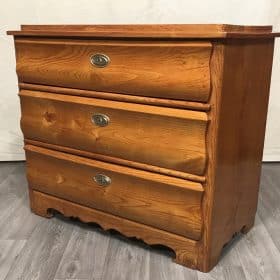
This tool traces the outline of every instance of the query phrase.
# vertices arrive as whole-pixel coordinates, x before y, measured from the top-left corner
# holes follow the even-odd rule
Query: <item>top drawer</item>
[[[31,83],[100,91],[121,93],[145,96],[206,102],[209,96],[210,88],[210,72],[209,65],[212,46],[209,42],[146,42],[81,40],[37,39],[16,39],[17,72],[20,82]]]

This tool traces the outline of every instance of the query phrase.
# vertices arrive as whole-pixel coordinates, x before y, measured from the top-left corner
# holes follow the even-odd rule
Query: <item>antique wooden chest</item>
[[[14,35],[21,107],[22,112],[21,125],[24,136],[31,208],[34,213],[50,218],[55,210],[66,216],[76,217],[85,222],[95,222],[105,229],[114,229],[129,237],[136,237],[150,244],[162,244],[174,250],[176,255],[175,261],[186,266],[208,272],[217,262],[223,247],[238,232],[246,232],[253,226],[257,202],[273,55],[274,39],[279,34],[273,33],[271,26],[194,25],[23,25],[20,31],[11,31],[7,33]]]

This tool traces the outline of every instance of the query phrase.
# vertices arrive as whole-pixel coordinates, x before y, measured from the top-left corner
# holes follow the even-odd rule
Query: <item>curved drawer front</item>
[[[210,75],[209,64],[212,46],[209,42],[191,42],[187,43],[181,42],[174,43],[170,42],[151,43],[145,42],[84,41],[33,39],[16,39],[17,69],[18,77],[21,82],[59,86],[82,89],[121,93],[164,98],[200,101],[204,102],[208,100],[210,89]]]
[[[159,107],[96,99],[22,90],[20,93],[22,109],[22,116],[21,125],[25,138],[73,148],[132,161],[197,175],[203,175],[206,163],[205,138],[207,122],[207,113]],[[101,121],[108,122],[105,124]]]
[[[31,188],[65,199],[116,215],[141,223],[145,224],[197,240],[200,238],[202,225],[201,210],[201,201],[203,193],[202,186],[198,183],[191,182],[184,180],[125,167],[88,159],[42,148],[30,145],[26,145],[26,153],[28,164],[27,172],[29,184]],[[109,184],[100,185],[100,181],[97,177],[105,176],[110,179]]]

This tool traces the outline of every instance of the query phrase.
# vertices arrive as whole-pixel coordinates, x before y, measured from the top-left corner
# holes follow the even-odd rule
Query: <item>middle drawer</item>
[[[178,171],[200,175],[204,173],[206,162],[206,139],[207,113],[186,110],[160,107],[90,98],[80,97],[25,90],[20,91],[22,114],[21,125],[25,138],[87,151],[109,156],[142,163]]]

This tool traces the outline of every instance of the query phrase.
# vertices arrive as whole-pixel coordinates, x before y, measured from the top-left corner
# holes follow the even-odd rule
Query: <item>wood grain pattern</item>
[[[274,39],[280,33],[273,33],[270,26],[190,25],[104,26],[23,26],[21,31],[8,33],[15,35],[15,40],[22,112],[22,128],[25,135],[30,191],[30,206],[36,214],[46,217],[52,217],[54,208],[66,216],[77,217],[86,222],[96,222],[106,229],[116,229],[128,236],[134,236],[152,244],[162,244],[174,249],[178,263],[206,272],[215,266],[225,245],[239,232],[246,233],[253,227],[256,210],[273,53]],[[237,261],[234,268],[213,271],[213,278],[230,277],[243,278],[253,274]],[[104,53],[110,56],[111,62],[107,68],[95,68],[89,64],[89,56],[95,53]],[[93,184],[92,176],[102,171],[112,177],[112,184],[105,189]],[[110,124],[105,127],[95,127],[90,120],[94,112],[106,114],[110,117]],[[272,222],[269,227],[276,229]],[[275,253],[275,245],[270,248]]]
[[[40,226],[36,227],[33,232],[20,255],[16,259],[5,279],[6,280],[25,279],[23,280],[36,279],[53,280],[57,268],[73,229],[69,224],[56,220],[51,223],[47,220],[41,222]]]
[[[125,278],[128,279],[138,279],[149,280],[150,254],[150,250],[147,250],[147,247],[138,247],[139,251],[137,252],[129,245],[133,242],[126,242],[121,238],[111,238],[109,244],[104,266],[104,267],[108,268],[103,271],[101,279],[114,279],[116,280]],[[123,263],[127,264],[124,267]],[[117,254],[118,258],[115,258]]]
[[[19,253],[23,248],[26,242],[26,240],[0,240],[0,253],[1,251],[0,258],[0,278],[1,280],[5,280],[6,277],[9,271],[16,259]]]
[[[149,244],[164,244],[172,249],[176,252],[176,262],[186,263],[191,267],[195,268],[197,263],[197,242],[174,234],[128,220],[122,219],[116,216],[90,208],[64,200],[36,191],[31,190],[33,202],[32,203],[32,208],[33,212],[42,216],[49,217],[53,214],[47,209],[55,209],[67,217],[76,217],[85,222],[97,222],[104,230],[115,229],[128,237],[135,237],[144,241]]]
[[[22,196],[26,197],[27,185],[22,176],[25,172],[25,164],[16,162],[10,163],[0,162],[0,174],[6,174],[5,178],[0,176],[0,228],[5,227],[7,221],[3,216],[3,211],[13,212],[16,207],[18,212],[27,210],[27,215],[13,222],[14,226],[10,228],[10,234],[5,236],[0,232],[0,250],[2,257],[0,263],[0,279],[5,278],[10,273],[9,279],[31,280],[33,276],[39,280],[46,280],[46,272],[58,280],[75,279],[86,280],[98,279],[108,280],[109,274],[122,279],[131,279],[132,271],[135,271],[133,280],[161,280],[165,279],[188,280],[209,280],[232,279],[243,269],[245,276],[238,279],[247,280],[260,280],[277,279],[280,274],[280,240],[279,236],[280,208],[279,202],[280,194],[279,190],[280,168],[280,163],[263,163],[260,196],[255,226],[247,235],[241,235],[227,247],[220,262],[211,272],[206,274],[189,269],[171,262],[172,251],[154,246],[148,246],[139,241],[132,239],[128,239],[116,233],[103,231],[95,225],[82,223],[57,215],[52,219],[46,221],[42,218],[30,212],[27,199],[21,204]],[[51,263],[46,256],[46,250],[37,250],[42,242],[46,243],[45,247],[53,247],[52,254],[56,261]],[[26,220],[37,219],[37,225],[29,224],[29,235],[23,236],[17,233],[22,228],[27,228]],[[60,239],[56,237],[59,230],[63,230],[63,237],[67,244],[65,248],[60,246]],[[54,230],[48,231],[46,224],[51,226]],[[65,234],[65,224],[69,227]],[[22,195],[18,196],[18,191],[22,192]],[[71,235],[67,233],[70,227]],[[14,219],[12,214],[9,219]],[[43,264],[38,260],[44,260]],[[29,273],[32,266],[32,274]],[[58,252],[60,257],[56,257]]]
[[[151,254],[150,253],[149,265],[150,263],[149,272],[149,280],[155,279],[160,280],[169,280],[173,279],[179,280],[177,279],[186,280],[198,280],[197,273],[196,271],[188,269],[178,264],[175,264],[170,261],[170,258],[166,258],[163,254],[155,253]]]
[[[199,260],[202,270],[207,271],[213,267],[217,262],[224,244],[228,242],[234,234],[241,231],[246,233],[253,226],[257,205],[261,163],[263,148],[270,82],[274,44],[274,39],[269,40],[249,40],[245,41],[233,40],[228,41],[224,44],[217,44],[212,58],[213,88],[211,103],[211,113],[210,120],[212,125],[209,131],[208,142],[209,154],[209,165],[205,190],[204,206],[203,208],[205,225],[202,250]]]
[[[205,103],[185,101],[181,100],[177,100],[160,98],[155,98],[143,96],[128,95],[117,93],[100,92],[94,91],[76,89],[50,86],[34,84],[24,83],[19,83],[19,88],[25,90],[29,90],[46,92],[62,94],[78,96],[98,98],[102,99],[133,103],[160,106],[168,107],[173,108],[178,108],[194,110],[201,111],[210,111],[210,104]]]
[[[104,38],[108,37],[111,38],[152,38],[150,39],[159,38],[175,39],[190,38],[222,38],[236,36],[243,38],[246,36],[255,37],[260,36],[264,37],[279,36],[279,33],[272,33],[272,26],[246,26],[222,24],[171,24],[155,25],[151,24],[133,25],[121,25],[21,25],[21,31],[8,31],[8,35],[21,36],[38,36],[61,37],[81,37]]]
[[[203,175],[206,164],[206,158],[205,137],[207,125],[207,114],[199,112],[118,102],[97,99],[68,96],[40,92],[21,90],[20,94],[22,114],[21,125],[25,137],[29,139],[78,149],[137,162],[148,164],[183,172],[192,173],[198,175]],[[101,113],[109,117],[110,121],[108,126],[100,127],[92,123],[92,114]]]
[[[161,42],[134,42],[94,41],[52,40],[43,39],[39,40],[31,39],[16,39],[15,43],[17,62],[17,73],[20,81],[30,83],[52,85],[64,87],[130,94],[135,95],[198,101],[207,101],[210,93],[210,78],[209,63],[212,47],[209,42],[179,42],[175,43]],[[103,68],[94,67],[90,61],[90,57],[97,53],[107,54],[111,60],[108,66]]]
[[[208,116],[210,124],[209,128],[207,131],[207,142],[208,166],[206,171],[207,183],[204,184],[204,190],[205,190],[203,199],[202,208],[204,228],[199,246],[199,256],[198,261],[201,271],[206,272],[210,271],[215,266],[214,261],[210,264],[212,255],[211,254],[210,241],[216,238],[212,234],[211,228],[212,224],[212,213],[208,210],[212,209],[215,198],[214,196],[215,184],[214,177],[215,179],[216,155],[218,143],[217,144],[218,124],[218,118],[219,110],[221,106],[219,97],[219,93],[222,93],[223,82],[222,78],[224,69],[224,53],[225,47],[223,43],[217,42],[214,46],[210,64],[212,89],[210,101],[213,106]],[[218,247],[220,257],[222,249]],[[222,209],[221,215],[225,209]],[[218,255],[216,260],[218,263]],[[228,193],[224,192],[225,196]]]
[[[280,228],[279,220],[280,220],[279,202],[280,196],[280,190],[278,182],[273,179],[278,178],[279,174],[279,169],[278,163],[274,163],[263,167],[261,185],[265,187],[260,189],[260,194],[258,202],[259,216],[265,226],[275,245],[280,252],[280,240],[278,239],[278,235]]]
[[[76,149],[63,146],[55,145],[43,142],[28,139],[24,139],[25,143],[41,147],[68,153],[71,154],[85,157],[87,158],[96,159],[100,161],[103,161],[116,164],[130,167],[142,170],[150,171],[152,172],[180,178],[193,181],[195,182],[204,183],[206,180],[205,176],[200,176],[188,173],[181,172],[164,168],[154,166],[141,163],[122,159],[103,155]]]
[[[80,226],[76,225],[73,229],[71,236],[67,245],[55,274],[55,279],[90,279],[88,280],[98,279],[96,280],[102,279],[103,270],[105,263],[107,254],[110,249],[109,244],[111,240],[109,234],[101,234],[97,231],[93,231],[92,227],[85,225]]]
[[[207,32],[253,32],[260,33],[267,32],[267,33],[272,31],[272,26],[267,25],[267,26],[232,25],[230,24],[155,24],[157,25],[149,24],[128,24],[130,25],[123,24],[119,25],[115,24],[111,25],[110,24],[100,25],[74,25],[68,24],[66,25],[21,25],[21,30],[26,31],[40,31],[44,30],[65,31],[89,31],[93,32],[98,31],[109,31],[113,32],[115,31],[130,32],[134,32],[138,29],[142,29],[143,32],[168,32],[172,33],[177,31],[193,33],[200,32],[200,33]]]
[[[34,229],[38,225],[40,217],[34,216],[30,216],[30,210],[28,206],[28,195],[26,192],[27,185],[26,174],[24,168],[24,164],[22,163],[14,164],[16,163],[1,163],[5,166],[11,165],[15,169],[8,171],[8,168],[1,168],[0,177],[0,199],[1,197],[0,206],[0,240],[26,240],[30,235]],[[1,172],[6,172],[7,177],[5,178],[1,177]],[[24,224],[20,223],[24,220]]]
[[[27,173],[29,185],[34,189],[65,199],[129,219],[152,226],[195,239],[199,239],[201,232],[202,225],[201,216],[201,198],[204,190],[200,184],[186,181],[181,179],[172,178],[162,175],[157,175],[143,171],[139,171],[128,168],[92,160],[59,152],[27,145],[25,148],[28,165]],[[110,177],[112,182],[108,187],[102,187],[94,182],[93,177],[98,174],[104,174]]]

